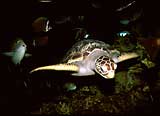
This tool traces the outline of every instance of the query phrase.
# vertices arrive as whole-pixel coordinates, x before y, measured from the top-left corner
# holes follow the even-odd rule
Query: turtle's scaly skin
[[[73,45],[71,49],[67,52],[64,58],[62,59],[61,64],[59,64],[47,66],[40,67],[35,69],[30,72],[32,72],[40,70],[59,70],[72,71],[77,72],[72,74],[72,75],[77,76],[83,76],[94,75],[95,73],[95,72],[99,74],[103,77],[107,79],[114,78],[116,67],[117,69],[117,65],[116,63],[129,59],[137,57],[138,55],[135,53],[124,54],[123,56],[120,56],[120,52],[116,50],[111,50],[111,46],[101,41],[89,39],[88,39],[77,42]]]

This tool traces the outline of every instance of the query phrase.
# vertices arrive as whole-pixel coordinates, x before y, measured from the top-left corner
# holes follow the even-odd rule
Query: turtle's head
[[[97,58],[95,64],[95,71],[103,77],[107,79],[109,79],[114,78],[115,74],[115,71],[117,67],[117,64],[111,59],[107,56],[101,56]]]

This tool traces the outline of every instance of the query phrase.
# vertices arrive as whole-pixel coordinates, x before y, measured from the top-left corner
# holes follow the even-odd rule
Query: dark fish
[[[39,0],[39,2],[49,3],[53,1],[51,0]]]
[[[47,32],[53,28],[50,26],[50,22],[47,17],[39,17],[35,20],[34,21],[32,24],[33,32]]]
[[[136,1],[133,1],[129,3],[128,4],[117,9],[116,11],[118,11],[118,12],[123,10],[131,6],[131,5],[135,4]]]

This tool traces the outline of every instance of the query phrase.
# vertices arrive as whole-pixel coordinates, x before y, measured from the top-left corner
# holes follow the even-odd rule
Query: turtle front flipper
[[[45,70],[52,70],[67,71],[73,71],[77,73],[72,73],[73,76],[86,76],[93,75],[96,73],[90,69],[87,69],[84,67],[79,66],[75,64],[71,64],[65,63],[67,64],[58,64],[54,65],[44,66],[36,68],[29,72],[32,73],[36,71]]]
[[[53,70],[66,71],[73,71],[78,72],[79,71],[79,67],[77,65],[73,64],[69,64],[65,63],[67,64],[58,64],[54,65],[44,66],[36,68],[29,72],[32,73],[36,71],[43,70]]]
[[[133,52],[129,53],[124,53],[120,55],[117,59],[117,62],[115,63],[117,63],[127,60],[134,58],[137,58],[139,55],[137,53]]]

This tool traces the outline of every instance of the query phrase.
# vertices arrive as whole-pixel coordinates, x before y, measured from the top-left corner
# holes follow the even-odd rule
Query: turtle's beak
[[[109,79],[111,79],[115,77],[115,71],[114,70],[110,72],[106,75],[105,76],[104,78]]]
[[[79,71],[79,67],[77,65],[71,64],[58,64],[54,65],[44,66],[36,68],[29,72],[32,73],[36,71],[43,70],[53,70],[66,71],[73,71],[78,72]]]

